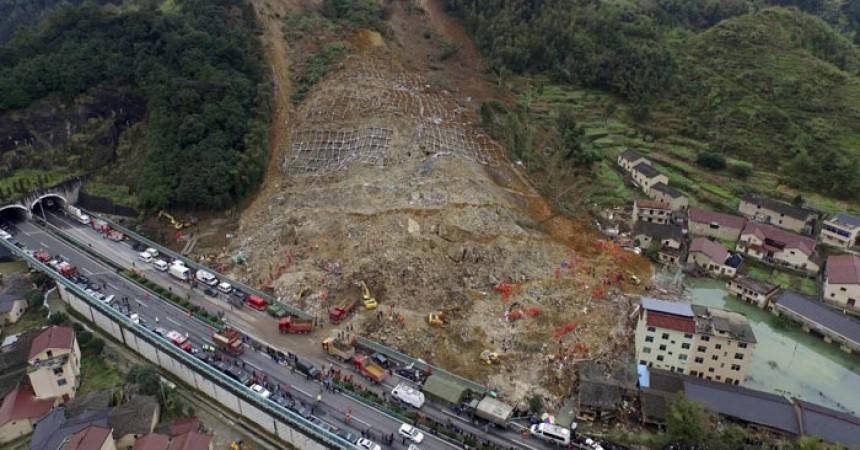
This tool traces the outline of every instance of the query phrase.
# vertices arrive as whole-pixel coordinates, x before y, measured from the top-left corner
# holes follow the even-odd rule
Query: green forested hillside
[[[24,27],[34,27],[44,15],[60,7],[72,5],[81,5],[85,0],[0,0],[0,44],[7,42],[18,30]],[[98,4],[113,3],[119,3],[123,0],[86,0],[92,3]]]
[[[705,142],[711,151],[755,163],[757,167],[779,172],[786,184],[844,199],[860,197],[860,111],[855,106],[860,98],[860,56],[856,44],[860,14],[860,0],[776,0],[757,2],[742,0],[651,0],[639,1],[549,0],[541,2],[494,0],[446,0],[447,10],[461,19],[495,69],[547,76],[555,83],[566,83],[607,90],[625,98],[631,118],[640,122],[651,132],[677,134]]]
[[[141,167],[135,167],[133,191],[144,207],[218,208],[227,206],[244,197],[259,184],[267,161],[268,111],[269,87],[262,53],[254,34],[254,14],[249,4],[241,0],[176,0],[171,8],[139,7],[124,11],[87,4],[76,7],[65,7],[49,15],[36,32],[22,32],[0,50],[0,112],[20,109],[47,95],[59,94],[69,103],[99,85],[119,86],[146,100],[148,151]]]

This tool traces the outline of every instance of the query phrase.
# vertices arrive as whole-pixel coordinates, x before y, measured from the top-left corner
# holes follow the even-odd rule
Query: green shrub
[[[697,164],[705,168],[712,170],[721,170],[725,169],[727,164],[725,155],[714,153],[706,152],[702,152],[697,155]]]
[[[737,161],[732,163],[730,167],[731,172],[735,175],[742,178],[746,178],[750,176],[753,172],[754,167],[751,163],[744,161]]]

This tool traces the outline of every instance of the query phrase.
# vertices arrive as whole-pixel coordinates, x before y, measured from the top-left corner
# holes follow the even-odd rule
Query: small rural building
[[[646,199],[634,199],[632,219],[634,224],[637,222],[648,222],[662,224],[670,223],[672,214],[672,210],[667,203]]]
[[[648,222],[637,222],[634,227],[633,234],[634,242],[638,242],[639,246],[644,249],[649,249],[657,245],[658,253],[658,261],[665,264],[678,264],[682,256],[684,240],[682,229],[676,225],[650,223]]]
[[[72,435],[91,425],[107,427],[107,417],[112,408],[107,408],[99,410],[86,410],[74,415],[70,415],[65,407],[59,407],[39,420],[36,426],[31,441],[30,450],[61,448],[63,443],[67,441]]]
[[[81,352],[73,328],[57,326],[43,328],[32,342],[28,358],[28,377],[35,393],[39,398],[54,397],[60,398],[62,403],[74,398],[81,381]]]
[[[824,301],[840,308],[855,311],[860,311],[860,256],[854,255],[835,255],[828,258],[825,272],[824,289]]]
[[[113,438],[111,429],[97,425],[89,425],[71,436],[63,448],[65,450],[116,450],[117,447]]]
[[[844,351],[851,353],[860,353],[860,321],[852,317],[828,307],[822,303],[796,292],[788,290],[782,290],[778,296],[771,303],[768,309],[774,314],[788,319],[800,325],[804,331],[818,336],[827,342],[836,344]]]
[[[4,327],[10,324],[16,323],[26,312],[28,307],[28,302],[22,295],[8,294],[0,294],[0,326]]]
[[[667,184],[662,182],[658,182],[651,187],[651,189],[647,195],[653,200],[663,202],[669,205],[672,211],[682,211],[687,209],[689,205],[689,199],[680,192]]]
[[[627,172],[631,172],[634,167],[641,163],[649,164],[650,166],[650,161],[641,155],[637,152],[632,150],[628,150],[619,154],[617,159],[617,163],[621,168]]]
[[[737,250],[757,259],[781,266],[805,271],[816,275],[820,267],[815,258],[815,240],[804,236],[771,226],[756,222],[748,222],[745,227],[737,244]]]
[[[824,222],[823,226],[820,233],[821,243],[846,249],[860,245],[860,217],[843,213],[838,213],[832,218]]]
[[[732,256],[728,249],[719,243],[703,237],[695,237],[691,243],[687,261],[715,276],[722,277],[733,277],[742,260]]]
[[[741,217],[698,208],[690,208],[688,214],[688,230],[691,235],[708,237],[720,240],[729,241],[737,241],[746,223],[745,219]]]
[[[781,288],[777,285],[743,276],[738,276],[728,281],[727,286],[728,290],[734,295],[747,302],[755,305],[762,309],[766,309],[772,300],[778,293]]]
[[[739,211],[750,220],[768,224],[797,233],[810,234],[814,229],[818,215],[813,211],[800,207],[790,205],[748,192],[743,197],[739,205]]]
[[[0,406],[0,444],[5,444],[32,433],[36,422],[52,410],[54,406],[54,398],[41,399],[36,397],[33,390],[30,386],[20,386],[4,397]]]
[[[138,395],[131,398],[125,403],[114,408],[108,417],[108,426],[112,427],[117,447],[123,449],[131,447],[138,438],[153,431],[160,418],[160,405],[154,396]]]
[[[669,182],[668,177],[649,164],[643,162],[634,167],[631,173],[634,181],[643,191],[648,196],[652,187],[652,186],[661,182],[665,184]]]

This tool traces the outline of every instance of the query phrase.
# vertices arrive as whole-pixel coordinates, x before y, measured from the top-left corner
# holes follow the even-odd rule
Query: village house
[[[762,309],[766,309],[778,293],[781,288],[777,285],[753,279],[745,276],[738,276],[728,281],[727,287],[731,294],[747,302],[755,305]]]
[[[10,324],[16,323],[19,319],[22,316],[26,313],[28,306],[27,300],[20,295],[6,294],[0,294],[0,326],[4,327]]]
[[[814,230],[817,214],[804,208],[793,206],[747,192],[743,197],[739,205],[739,211],[750,220],[768,224],[797,233],[809,234]]]
[[[745,219],[741,217],[698,208],[690,208],[688,215],[688,230],[691,235],[703,236],[725,241],[737,241],[746,223]]]
[[[737,313],[695,305],[652,299],[643,297],[638,313],[638,320],[635,335],[635,351],[638,364],[729,384],[737,385],[744,382],[756,343],[752,330],[745,316]]]
[[[675,225],[651,223],[647,222],[637,222],[634,227],[633,234],[634,241],[641,248],[646,250],[656,246],[657,252],[657,260],[664,264],[677,264],[681,259],[684,242],[683,233],[680,227]]]
[[[138,395],[131,398],[125,403],[114,408],[108,417],[107,425],[113,428],[113,433],[118,448],[123,449],[134,446],[135,440],[146,434],[153,432],[160,416],[160,406],[154,397],[142,395]]]
[[[696,237],[691,243],[688,255],[688,262],[691,263],[715,276],[722,277],[733,277],[742,260],[738,257],[732,255],[722,244],[703,237]]]
[[[28,359],[28,376],[36,396],[40,398],[59,398],[63,403],[73,398],[81,382],[81,353],[73,330],[67,327],[53,326],[44,328],[32,342]]]
[[[69,439],[62,450],[118,450],[112,435],[112,429],[96,425],[90,425],[73,434]]]
[[[632,219],[634,226],[636,222],[648,222],[662,224],[670,223],[672,212],[668,204],[652,200],[644,199],[634,199]]]
[[[821,243],[846,249],[856,246],[860,246],[860,217],[843,213],[838,213],[832,218],[824,222],[822,229],[820,233]]]
[[[825,272],[824,289],[824,301],[840,308],[856,311],[860,311],[860,256],[852,255],[835,255],[828,258]]]
[[[813,274],[818,273],[820,266],[814,259],[816,242],[812,239],[771,226],[755,222],[748,222],[742,233],[736,249],[760,260],[783,266],[806,271]]]
[[[32,433],[35,423],[53,409],[55,400],[51,398],[41,399],[37,398],[30,386],[19,386],[4,398],[0,407],[0,444],[5,444]]]
[[[634,167],[631,173],[635,184],[639,186],[646,195],[649,195],[652,186],[661,182],[668,185],[668,177],[649,164],[645,163],[640,163]]]
[[[641,163],[649,164],[650,166],[650,161],[635,151],[631,150],[627,150],[618,155],[617,163],[621,168],[627,172],[631,172],[634,167]]]
[[[689,199],[677,190],[662,182],[658,182],[652,186],[648,194],[649,197],[653,200],[662,202],[668,204],[672,211],[682,211],[687,209],[689,205]]]
[[[826,342],[837,345],[844,351],[850,353],[860,353],[860,321],[844,313],[835,310],[811,298],[794,291],[782,290],[777,297],[773,300],[768,308],[773,314],[787,319],[799,325],[805,331],[821,338]]]
[[[28,365],[27,359],[32,341],[38,333],[34,330],[29,330],[24,332],[12,335],[8,335],[4,337],[0,346],[0,398],[4,397],[13,391],[18,388],[22,379],[26,379],[26,372]]]

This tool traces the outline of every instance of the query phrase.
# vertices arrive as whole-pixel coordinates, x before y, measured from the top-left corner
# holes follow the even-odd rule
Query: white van
[[[153,263],[154,269],[164,272],[168,271],[169,265],[166,261],[159,259]]]
[[[231,293],[233,289],[231,285],[229,283],[225,282],[221,282],[218,286],[218,290],[225,294],[229,294]]]
[[[153,248],[150,247],[145,250],[147,252],[153,257],[155,257],[159,256],[159,252],[157,249]]]
[[[153,257],[148,251],[144,251],[144,252],[139,253],[138,258],[139,259],[144,262],[149,263],[153,262]]]
[[[78,221],[82,224],[87,225],[91,224],[90,223],[90,218],[88,215],[84,214],[79,214],[81,215],[76,216]]]
[[[552,424],[546,423],[531,425],[530,432],[531,434],[536,437],[550,442],[566,446],[569,445],[571,436],[571,430],[567,428]]]
[[[404,383],[401,383],[392,390],[392,395],[404,402],[418,409],[422,407],[425,401],[425,397],[423,393],[411,387]]]
[[[188,281],[190,278],[190,269],[182,265],[173,264],[169,268],[169,274],[175,278],[184,281]]]
[[[212,274],[208,272],[202,270],[198,270],[195,276],[198,281],[210,286],[216,286],[218,283],[218,279]]]

